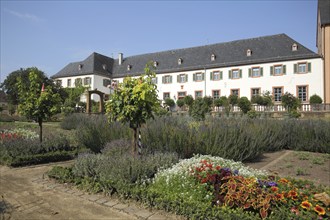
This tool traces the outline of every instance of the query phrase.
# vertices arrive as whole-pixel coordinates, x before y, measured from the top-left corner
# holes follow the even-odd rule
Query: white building
[[[176,100],[190,94],[193,98],[207,96],[218,97],[236,94],[240,97],[246,96],[250,99],[254,95],[268,91],[272,93],[275,104],[281,102],[281,95],[288,92],[296,96],[304,103],[308,103],[311,95],[316,94],[324,99],[324,86],[323,61],[320,56],[284,34],[275,35],[215,44],[189,48],[170,50],[161,52],[125,57],[120,53],[117,60],[100,54],[94,53],[83,61],[69,64],[51,78],[58,81],[64,87],[73,87],[77,81],[89,86],[91,90],[96,89],[107,94],[111,93],[108,86],[112,80],[122,81],[125,76],[137,76],[143,73],[146,63],[152,61],[156,69],[157,76],[155,82],[159,91],[159,99],[163,100],[168,97]],[[92,96],[94,100],[98,101],[98,96]]]

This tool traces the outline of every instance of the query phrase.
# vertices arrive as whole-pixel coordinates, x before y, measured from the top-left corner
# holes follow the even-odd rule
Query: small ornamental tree
[[[185,104],[184,99],[178,99],[176,102],[177,106],[181,109]]]
[[[27,88],[26,86],[26,82],[23,82],[23,78],[19,76],[17,84],[19,102],[18,109],[19,113],[25,116],[29,119],[32,119],[38,122],[40,133],[39,132],[40,144],[42,141],[42,124],[44,120],[49,118],[53,115],[59,112],[62,100],[61,99],[59,93],[54,93],[51,85],[48,85],[45,89],[43,83],[38,76],[39,69],[33,67],[28,77],[29,83]]]
[[[310,99],[310,104],[321,104],[323,101],[321,97],[316,94],[315,94],[311,96]]]
[[[174,100],[170,98],[166,98],[164,102],[165,105],[171,110],[175,105],[175,101]]]
[[[194,101],[194,98],[190,95],[186,95],[188,96],[185,96],[183,100],[184,100],[184,104],[188,106],[189,107],[191,107]]]
[[[300,117],[300,113],[298,113],[298,109],[300,106],[300,100],[292,95],[291,93],[286,92],[282,97],[282,105],[284,105],[288,112],[290,117],[296,118]]]
[[[149,118],[154,118],[154,114],[160,107],[160,102],[158,99],[157,90],[157,86],[152,82],[152,78],[154,78],[155,74],[150,68],[151,64],[147,64],[145,68],[145,73],[137,78],[128,77],[124,78],[123,83],[119,83],[117,88],[111,96],[109,101],[106,104],[106,111],[108,115],[109,121],[120,121],[124,123],[129,123],[130,128],[133,130],[133,137],[132,152],[135,156],[137,152],[138,138],[138,130]]]
[[[239,97],[238,104],[238,105],[244,114],[245,114],[249,111],[251,110],[251,103],[248,99],[247,97],[241,97],[240,99]]]

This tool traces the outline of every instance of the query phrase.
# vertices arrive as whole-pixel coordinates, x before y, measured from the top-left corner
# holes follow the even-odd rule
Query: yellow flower
[[[325,215],[325,213],[326,213],[324,208],[323,208],[318,205],[317,204],[314,208],[314,211],[318,213],[318,215]]]
[[[308,202],[308,200],[304,201],[303,201],[300,206],[305,209],[309,210],[312,206],[312,204]]]

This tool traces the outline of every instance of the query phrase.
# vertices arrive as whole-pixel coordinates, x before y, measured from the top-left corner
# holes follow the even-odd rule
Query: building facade
[[[320,0],[318,1],[317,22],[317,43],[318,53],[322,58],[324,62],[324,67],[323,65],[324,73],[324,102],[326,103],[330,103],[330,0]]]
[[[311,95],[318,94],[323,100],[326,89],[325,77],[323,69],[324,61],[321,56],[308,49],[296,41],[284,34],[275,35],[241,40],[223,43],[160,52],[127,57],[120,53],[117,60],[97,53],[93,53],[83,61],[69,64],[51,78],[58,81],[64,87],[72,87],[79,83],[88,86],[92,90],[96,89],[109,95],[112,81],[121,82],[125,76],[137,76],[143,74],[145,65],[151,62],[155,68],[156,76],[154,81],[157,85],[159,99],[163,100],[169,98],[176,100],[191,94],[194,98],[208,96],[216,98],[233,94],[251,99],[255,95],[270,92],[273,96],[275,103],[281,103],[281,97],[286,91],[298,97],[304,103],[308,103]],[[95,96],[93,99],[97,101],[99,97]]]

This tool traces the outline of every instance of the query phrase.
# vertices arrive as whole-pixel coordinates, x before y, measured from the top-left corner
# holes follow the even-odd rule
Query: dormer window
[[[211,61],[215,61],[216,57],[215,53],[214,55],[213,53],[211,56]]]
[[[103,64],[102,67],[105,71],[107,69],[107,65],[105,64]]]
[[[181,65],[183,61],[182,58],[179,58],[178,61],[178,65]]]
[[[298,49],[298,47],[296,43],[295,42],[292,46],[292,51],[297,51]]]
[[[78,69],[79,70],[81,70],[83,66],[83,64],[79,64]]]
[[[249,48],[246,53],[248,57],[252,55],[252,52]]]
[[[153,64],[154,67],[157,67],[158,66],[158,62],[156,61],[154,61]]]
[[[131,69],[131,65],[127,65],[127,71],[130,71]]]

